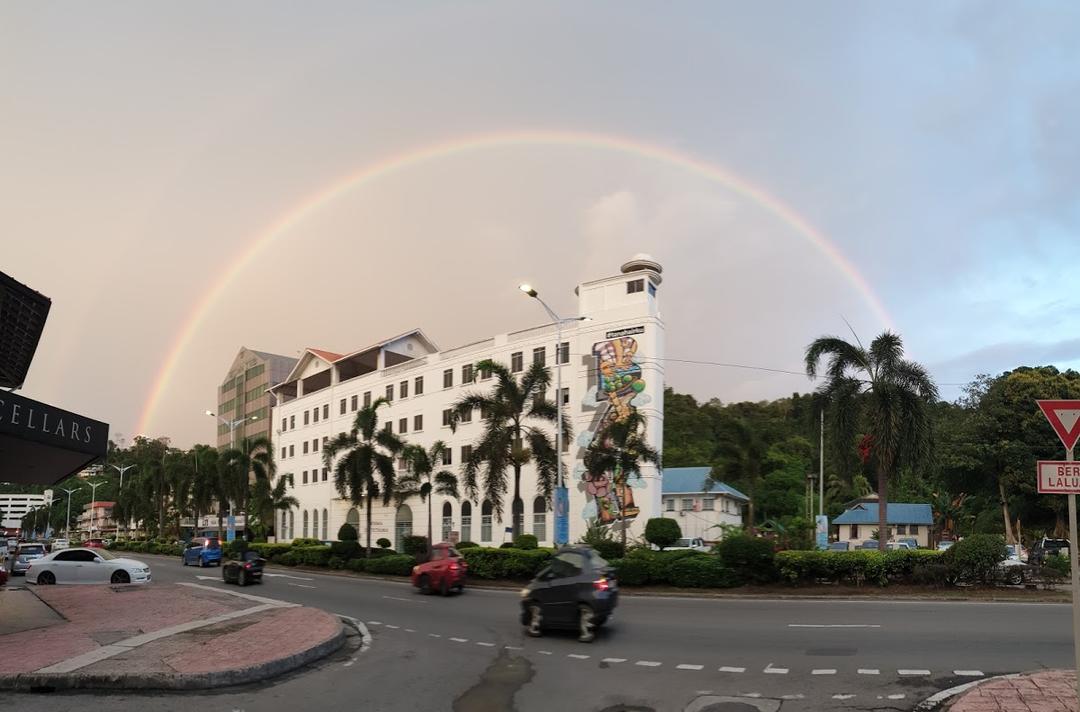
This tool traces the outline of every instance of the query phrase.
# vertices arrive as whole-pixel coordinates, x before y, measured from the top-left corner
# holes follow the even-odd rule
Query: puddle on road
[[[452,705],[453,712],[506,712],[513,709],[513,698],[516,692],[534,677],[535,672],[530,661],[520,656],[510,657],[504,650],[483,673],[478,683],[463,693]]]

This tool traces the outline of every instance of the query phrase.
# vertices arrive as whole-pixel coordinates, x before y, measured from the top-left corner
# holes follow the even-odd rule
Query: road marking
[[[538,652],[539,654],[548,655],[552,655],[552,651],[540,650]]]
[[[634,664],[638,666],[653,667],[657,667],[662,665],[662,663],[657,661],[653,661],[639,660]]]
[[[404,602],[418,604],[427,604],[430,602],[421,600],[405,598],[393,596],[383,595],[382,598],[390,600],[394,600]]]
[[[449,639],[454,642],[464,643],[469,641],[468,640],[468,639],[453,637]]]
[[[589,655],[577,654],[568,654],[567,657],[575,659],[584,660],[589,658],[590,656]]]
[[[861,675],[879,675],[881,670],[877,669],[857,669],[857,673]]]
[[[385,624],[384,628],[385,627],[389,629],[399,629],[399,626],[390,624]]]
[[[763,694],[755,692],[750,693],[743,693],[738,696],[744,697],[751,698],[761,698]]]
[[[977,670],[953,670],[954,674],[958,676],[977,677],[984,677],[984,672]]]
[[[836,694],[832,696],[832,699],[841,700],[849,700],[857,696],[854,694]]]
[[[745,667],[734,667],[725,666],[718,668],[718,672],[735,673],[744,673],[746,669]]]
[[[369,631],[362,621],[354,617],[341,614],[333,614],[342,619],[351,621],[361,635],[361,645],[359,653],[363,653],[370,649],[372,642],[372,638]],[[349,661],[345,663],[345,667],[350,667],[358,660],[358,656],[354,656]]]
[[[881,624],[788,624],[788,628],[843,628],[847,629],[856,628],[880,628]]]
[[[409,633],[415,633],[416,631],[416,630],[408,628],[407,628],[403,630]]]
[[[911,669],[901,669],[897,671],[899,676],[926,676],[931,674],[931,670]]]
[[[310,585],[292,583],[288,583],[288,585],[296,587],[299,587],[309,589],[314,589],[317,587]]]
[[[379,621],[372,620],[367,622],[370,625],[381,625],[383,624]]]
[[[811,672],[812,675],[835,675],[838,671],[835,669],[813,669]]]
[[[773,667],[771,661],[763,671],[766,674],[788,674],[789,670],[788,668],[781,668]]]
[[[681,670],[692,670],[696,671],[698,670],[702,670],[704,666],[695,664],[680,664],[675,667]]]
[[[439,638],[443,637],[439,634],[429,633],[428,635],[431,637],[435,638]]]
[[[621,658],[604,658],[601,662],[608,663],[619,663],[626,662],[627,659]]]
[[[288,578],[298,580],[309,581],[313,581],[316,579],[311,578],[295,576],[284,574],[270,573],[264,572],[264,577],[275,577]]]
[[[283,607],[297,607],[301,604],[292,603],[292,602],[249,594],[217,587],[212,587],[201,584],[182,582],[177,582],[178,585],[222,593],[236,597],[265,604],[271,604]]]
[[[200,580],[209,580],[213,581],[218,582],[220,581],[219,577],[211,576],[207,576],[197,575],[196,578]]]
[[[905,699],[906,695],[902,693],[897,694],[893,694],[887,695],[887,699],[892,700],[896,700]]]
[[[782,695],[780,699],[787,700],[794,700],[803,699],[806,697],[802,694],[790,694],[786,695]]]
[[[486,642],[476,642],[476,645],[486,647],[494,647],[495,645],[494,643]]]
[[[503,647],[508,650],[523,650],[523,648],[521,647],[507,645]]]

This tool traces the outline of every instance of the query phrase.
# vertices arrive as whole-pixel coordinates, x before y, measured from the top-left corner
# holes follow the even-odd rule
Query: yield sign
[[[1043,413],[1061,440],[1067,451],[1071,451],[1080,437],[1080,400],[1037,400],[1038,404]]]

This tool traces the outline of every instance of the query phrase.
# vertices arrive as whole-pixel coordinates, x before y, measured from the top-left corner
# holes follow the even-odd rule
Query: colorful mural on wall
[[[590,386],[587,392],[585,407],[598,410],[589,429],[581,433],[578,444],[587,449],[605,430],[609,423],[622,421],[648,400],[640,364],[635,360],[638,344],[631,336],[594,343],[592,351],[597,363],[595,372],[590,375]],[[640,511],[634,500],[633,489],[645,487],[645,482],[638,474],[628,479],[619,472],[589,472],[579,465],[580,484],[578,488],[586,493],[586,505],[582,514],[585,520],[598,520],[604,524],[628,526],[636,518]],[[623,504],[622,512],[625,522],[620,514],[620,500]]]

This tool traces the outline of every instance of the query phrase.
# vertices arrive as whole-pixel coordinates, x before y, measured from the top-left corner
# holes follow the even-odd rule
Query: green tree
[[[644,416],[635,410],[622,420],[612,421],[590,444],[584,456],[584,465],[587,471],[594,473],[612,473],[614,485],[613,489],[619,506],[621,527],[621,544],[625,550],[627,530],[625,520],[625,491],[630,485],[631,478],[640,477],[642,466],[646,464],[661,466],[661,454],[647,442],[644,434],[646,423]]]
[[[234,513],[243,512],[247,517],[251,514],[248,510],[248,501],[251,497],[252,485],[265,486],[274,479],[276,468],[271,441],[264,437],[250,439],[245,438],[239,448],[226,450],[221,456],[221,472],[223,476],[222,490],[230,504],[230,511]],[[245,539],[250,537],[249,527],[245,526]]]
[[[399,503],[410,496],[418,495],[427,505],[428,534],[427,539],[429,554],[433,543],[432,508],[433,493],[452,497],[458,499],[458,479],[453,473],[444,469],[434,471],[448,447],[439,439],[427,450],[418,445],[408,445],[403,449],[402,454],[409,473],[397,482],[397,496]]]
[[[709,411],[699,405],[692,395],[676,393],[672,388],[664,388],[664,462],[669,467],[685,467],[700,466],[712,462],[716,445],[716,437]],[[717,402],[714,407],[720,407]]]
[[[756,507],[768,449],[768,445],[760,429],[753,426],[748,419],[731,414],[727,414],[725,426],[715,448],[720,462],[710,471],[709,481],[717,484],[725,480],[734,480],[743,486],[749,499],[747,507],[747,529],[752,536],[755,532],[756,522]]]
[[[682,537],[681,529],[674,519],[659,517],[649,519],[646,524],[644,535],[646,540],[650,543],[660,548],[661,550],[676,543]]]
[[[381,494],[384,505],[390,505],[395,489],[395,478],[394,457],[404,449],[404,443],[398,436],[387,430],[378,427],[378,409],[389,402],[380,397],[370,405],[359,409],[349,432],[340,434],[328,442],[323,451],[324,464],[333,469],[335,488],[341,496],[347,498],[355,506],[366,507],[366,526],[367,558],[371,556],[372,541],[371,537],[372,509],[375,499]],[[334,462],[340,452],[341,457]]]
[[[276,529],[277,512],[300,506],[298,500],[288,491],[294,487],[294,478],[292,473],[281,473],[272,484],[268,479],[258,480],[254,483],[251,502],[251,509],[256,515],[258,519],[258,526],[262,529],[264,537]]]
[[[901,337],[886,331],[872,341],[869,348],[830,336],[818,338],[807,348],[805,359],[806,373],[812,378],[817,376],[820,361],[828,356],[824,382],[816,391],[827,404],[831,429],[836,442],[853,442],[860,426],[869,437],[872,456],[876,469],[879,506],[879,530],[887,533],[888,479],[899,466],[919,467],[930,459],[931,429],[928,405],[937,400],[937,388],[929,374],[921,365],[905,359]],[[878,549],[884,552],[888,536],[881,536]]]
[[[521,534],[524,507],[520,491],[521,471],[526,464],[536,464],[538,493],[549,501],[555,485],[559,456],[545,427],[555,424],[558,418],[557,406],[544,397],[551,380],[549,369],[535,362],[518,380],[504,364],[485,359],[474,366],[479,373],[492,372],[495,376],[495,388],[488,393],[469,393],[452,405],[451,428],[456,431],[463,418],[471,418],[474,411],[479,409],[484,425],[484,430],[464,465],[464,487],[470,498],[476,498],[479,490],[490,501],[500,522],[503,514],[503,496],[507,490],[507,469],[513,470],[512,520],[514,537]],[[564,441],[570,437],[570,418],[563,418]]]

